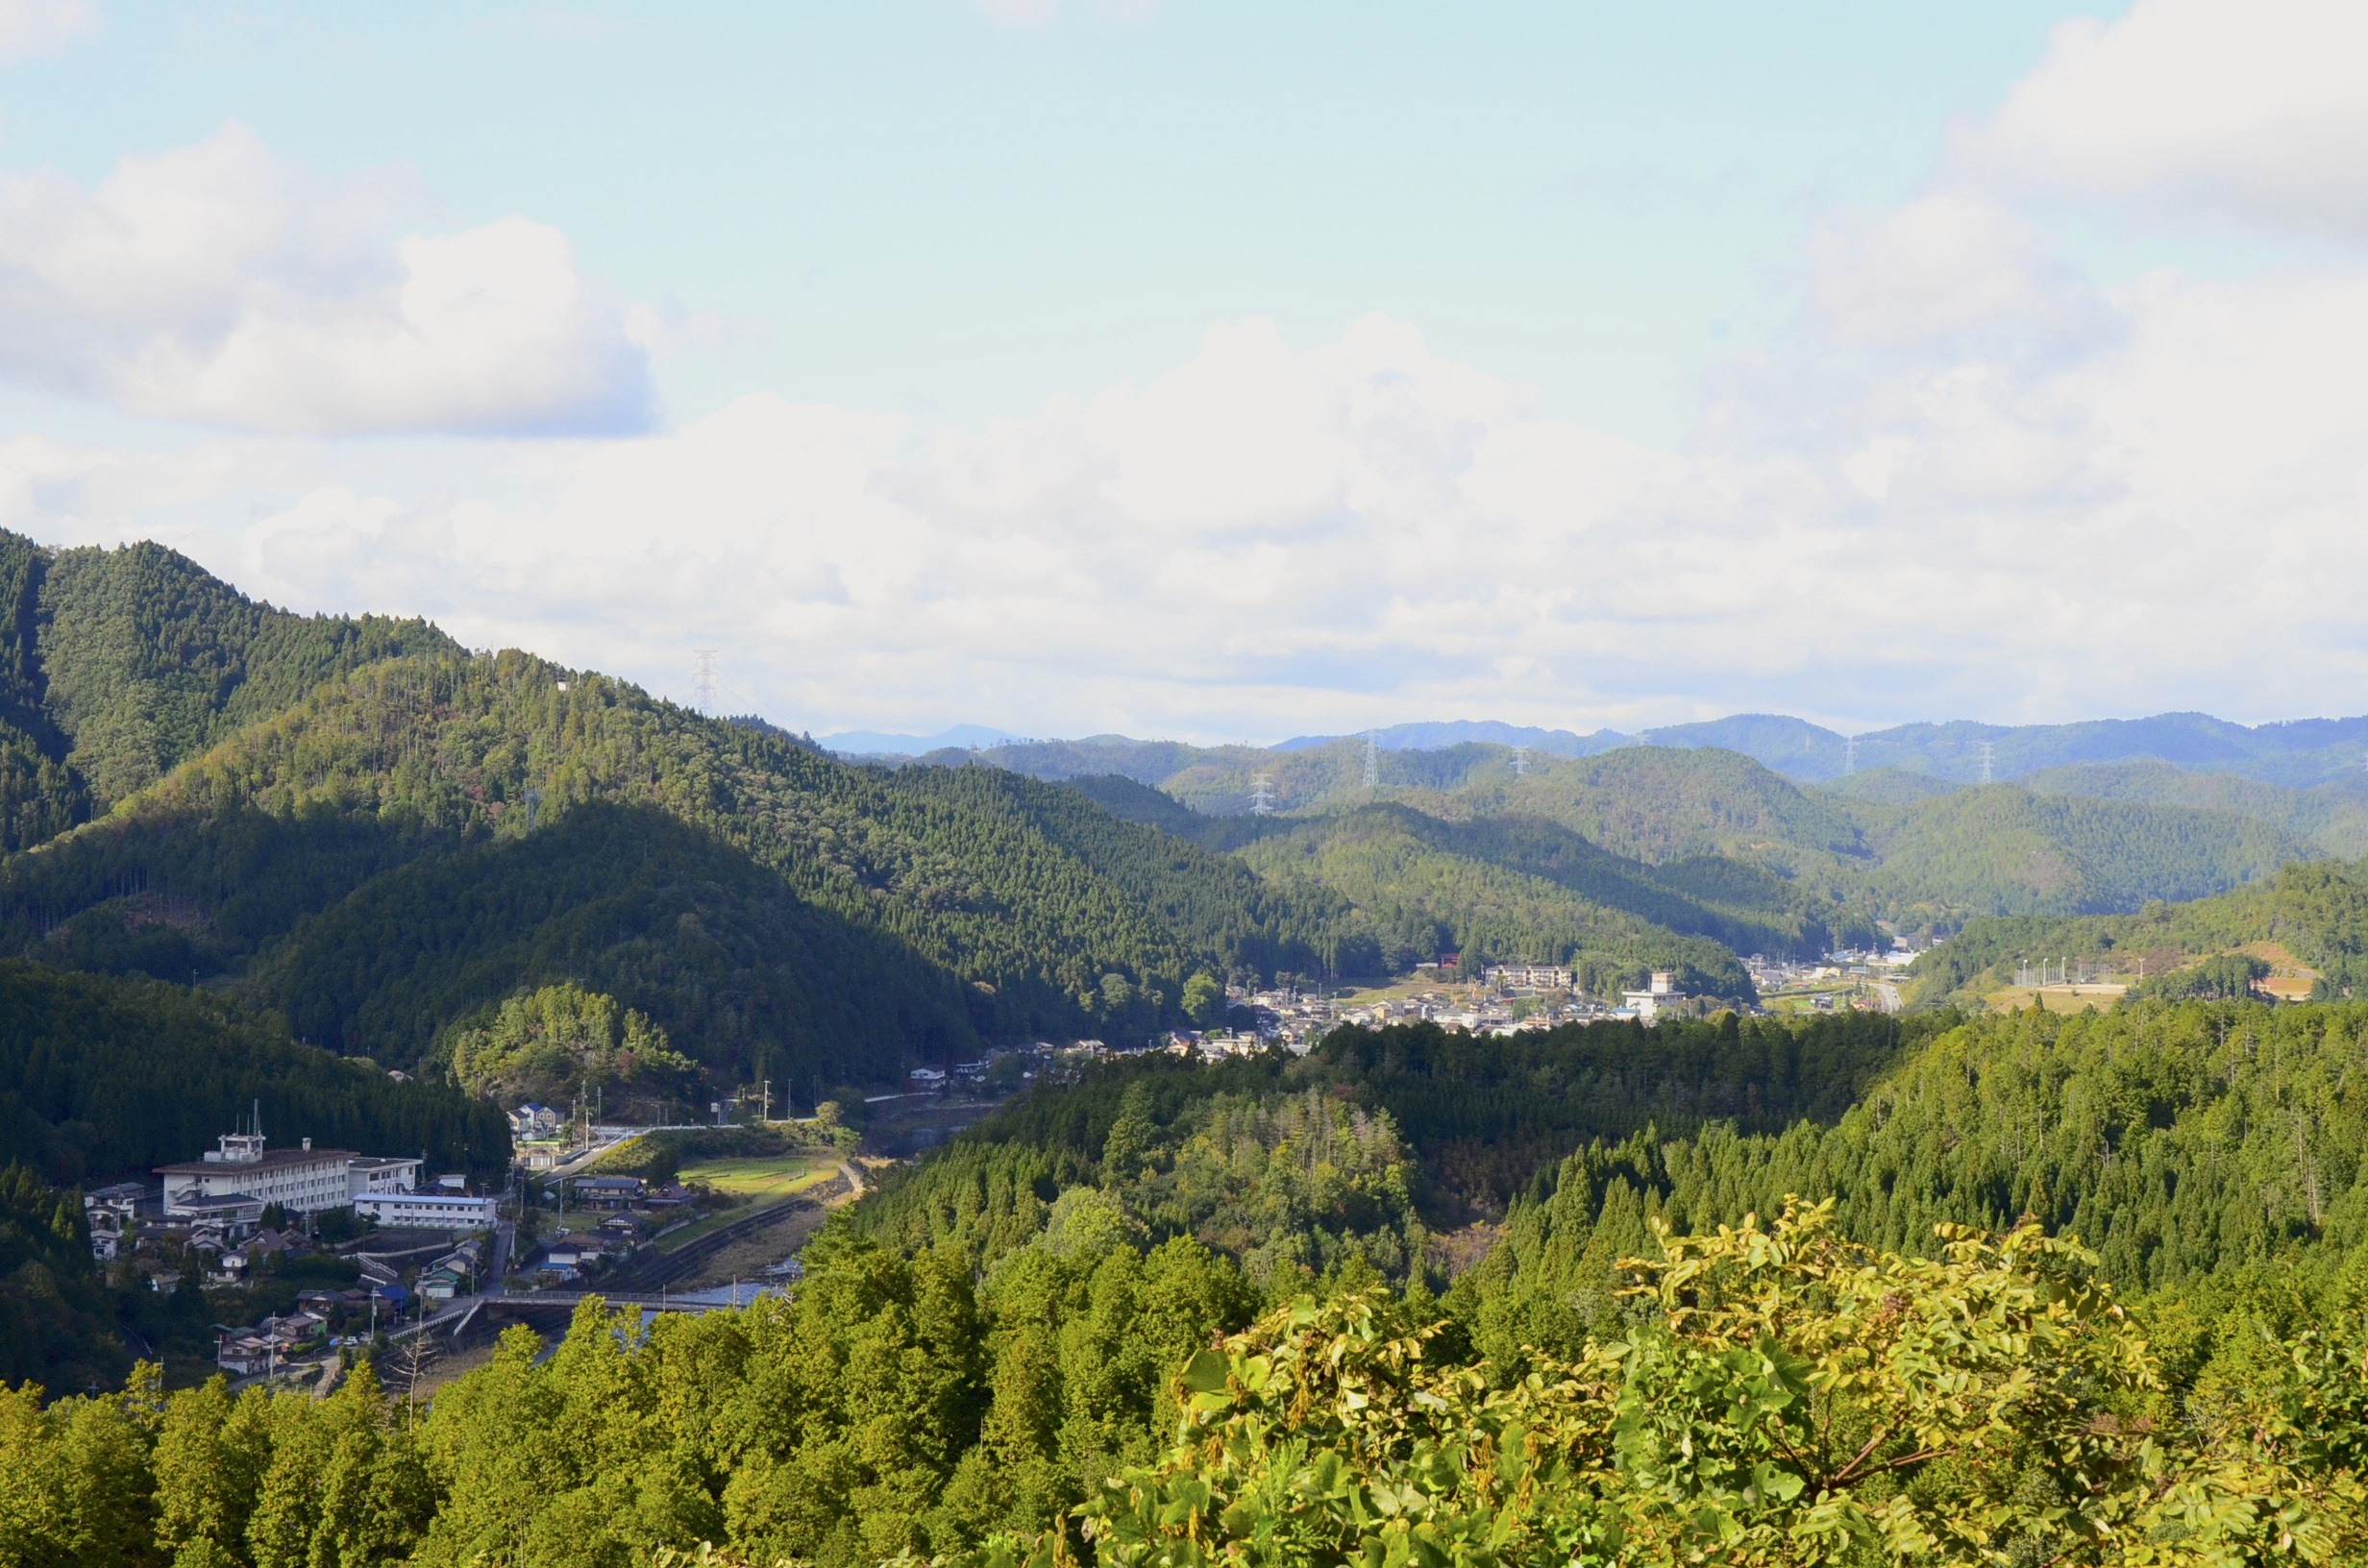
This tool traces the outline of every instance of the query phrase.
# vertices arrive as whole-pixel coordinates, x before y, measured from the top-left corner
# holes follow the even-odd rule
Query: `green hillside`
[[[34,845],[133,793],[235,729],[293,703],[321,679],[401,653],[457,653],[457,645],[425,623],[380,618],[301,617],[247,599],[177,553],[153,544],[50,551],[15,534],[0,532],[0,848]]]
[[[2223,772],[2192,772],[2152,758],[2120,762],[2080,765],[2041,772],[2019,782],[2035,794],[2075,796],[2215,810],[2253,819],[2322,852],[2349,860],[2368,855],[2368,776],[2352,770],[2333,781],[2304,790]]]
[[[576,977],[654,1017],[685,1050],[736,1073],[765,1062],[809,1082],[839,1073],[870,1081],[993,1038],[1064,1029],[1140,1037],[1174,1013],[1190,973],[1322,971],[1338,911],[1275,894],[1237,861],[1110,817],[1075,792],[989,768],[853,768],[788,739],[685,713],[619,682],[509,655],[392,661],[323,683],[295,707],[245,729],[58,844],[0,865],[0,943],[51,957],[169,974],[219,972],[284,1009],[310,1038],[398,1062],[417,1061],[435,1030],[524,985]]]
[[[2323,976],[2337,995],[2368,995],[2368,873],[2356,863],[2319,861],[2289,865],[2254,887],[2181,904],[2151,902],[2134,911],[2084,918],[2034,917],[1977,920],[1919,958],[1912,969],[1911,1001],[1927,1004],[1951,999],[1972,1001],[2010,982],[2017,963],[2027,959],[2089,961],[2126,975],[2163,976],[2206,956],[2261,944],[2276,944]]]
[[[1896,808],[1862,799],[1847,803],[1880,866],[1869,881],[1893,912],[1924,908],[1961,914],[2084,913],[2134,908],[2149,899],[2184,900],[2210,895],[2273,874],[2281,865],[2311,855],[2310,846],[2258,821],[2222,811],[2060,796],[2035,796],[2014,785],[1968,788]]]
[[[2184,1004],[2100,1017],[1591,1026],[1523,1041],[1464,1041],[1426,1028],[1344,1032],[1305,1061],[1128,1062],[1036,1093],[890,1182],[809,1246],[801,1289],[741,1311],[665,1316],[645,1331],[588,1303],[555,1354],[522,1330],[422,1409],[386,1397],[366,1365],[332,1399],[208,1390],[11,1400],[1,1435],[30,1560],[229,1562],[806,1562],[847,1568],[910,1556],[974,1568],[1018,1563],[1342,1562],[1620,1563],[2074,1562],[2123,1567],[2356,1560],[2368,1542],[2363,1507],[2368,1180],[2354,1067],[2368,1008]],[[1441,1176],[1471,1145],[1523,1147],[1527,1160],[1473,1184]],[[1499,1223],[1442,1229],[1500,1191]],[[0,1182],[0,1248],[15,1199]]]
[[[1685,970],[1688,988],[1715,995],[1748,997],[1751,984],[1728,949],[1706,938],[1680,936],[1644,919],[1582,896],[1564,884],[1454,851],[1443,826],[1404,808],[1375,807],[1306,822],[1261,839],[1238,852],[1245,864],[1281,889],[1310,887],[1335,894],[1359,913],[1378,949],[1374,971],[1398,972],[1448,951],[1468,951],[1488,960],[1579,965],[1584,988],[1601,995],[1658,967]],[[1678,913],[1685,901],[1665,894],[1658,900],[1666,913]]]

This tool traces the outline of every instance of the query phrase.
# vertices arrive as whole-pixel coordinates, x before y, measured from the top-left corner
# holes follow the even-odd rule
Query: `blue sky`
[[[2281,586],[2348,530],[2358,432],[2315,411],[2354,330],[2363,170],[2341,144],[2346,7],[1993,7],[966,5],[582,8],[183,7],[0,0],[0,331],[1,439],[0,522],[61,544],[159,536],[245,585],[304,608],[397,608],[685,694],[691,647],[723,646],[736,704],[816,729],[985,723],[1035,733],[1118,728],[1216,739],[1421,718],[1493,717],[1591,728],[1770,706],[1853,726],[1926,717],[2061,718],[2193,705],[2257,719],[2340,705],[2362,672],[2346,609]],[[2271,674],[2192,636],[2197,595],[2289,605]],[[2296,400],[2293,411],[2212,403],[2252,377]]]
[[[397,169],[416,177],[425,216],[457,229],[520,212],[564,231],[585,268],[627,294],[734,317],[756,340],[667,370],[668,413],[692,418],[751,388],[950,419],[1023,413],[1050,396],[1146,374],[1186,356],[1209,323],[1267,315],[1295,340],[1325,340],[1374,310],[1420,323],[1437,350],[1537,385],[1551,409],[1643,439],[1675,440],[1693,413],[1693,378],[1783,314],[1804,226],[1830,208],[1889,205],[1915,188],[1952,118],[1981,112],[2039,58],[2058,8],[2035,5],[1331,6],[1175,4],[1015,25],[957,2],[897,5],[654,7],[488,12],[483,7],[126,7],[72,50],[13,73],[0,156],[96,183],[124,152],[185,146],[236,120],[329,180]]]

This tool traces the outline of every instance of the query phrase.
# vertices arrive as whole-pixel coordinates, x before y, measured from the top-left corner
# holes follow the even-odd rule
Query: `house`
[[[913,1091],[924,1092],[941,1089],[947,1083],[947,1073],[942,1069],[924,1066],[911,1069],[907,1075],[908,1086]]]
[[[552,1107],[529,1102],[506,1112],[514,1140],[532,1141],[556,1138],[566,1123],[566,1115]]]
[[[648,1221],[641,1216],[629,1212],[622,1212],[608,1215],[603,1220],[599,1228],[602,1233],[608,1235],[629,1245],[636,1245],[647,1238],[650,1228]]]
[[[447,1268],[437,1268],[422,1274],[417,1283],[420,1296],[432,1301],[450,1301],[463,1289],[463,1283],[460,1275]]]
[[[644,1177],[628,1175],[575,1176],[569,1183],[576,1203],[579,1207],[596,1209],[623,1209],[641,1199],[647,1191],[647,1181]]]
[[[127,1181],[97,1188],[86,1193],[84,1199],[86,1213],[104,1211],[114,1213],[126,1220],[134,1219],[144,1201],[153,1203],[153,1191],[137,1182]]]
[[[168,1207],[168,1213],[194,1236],[207,1232],[226,1240],[239,1239],[259,1226],[263,1206],[261,1199],[234,1193],[216,1196],[191,1197],[182,1200],[177,1212]]]
[[[270,1340],[259,1335],[223,1330],[217,1334],[217,1364],[224,1373],[234,1377],[247,1377],[271,1370],[278,1360],[278,1347]]]
[[[551,1243],[546,1252],[547,1262],[561,1268],[582,1269],[597,1266],[623,1250],[615,1240],[592,1233],[562,1237]]]

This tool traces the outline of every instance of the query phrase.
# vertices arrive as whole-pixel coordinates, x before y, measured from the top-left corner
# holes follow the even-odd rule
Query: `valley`
[[[252,1568],[368,1516],[411,1561],[657,1562],[705,1540],[713,1561],[1004,1563],[1317,1507],[1269,1419],[1318,1432],[1425,1507],[1481,1506],[1461,1461],[1409,1474],[1368,1419],[1555,1433],[1553,1502],[1492,1516],[1514,1540],[1691,1540],[1702,1517],[1772,1541],[1813,1480],[1843,1533],[1898,1528],[2048,1561],[2126,1524],[2154,1545],[2206,1539],[2164,1497],[2204,1498],[2237,1531],[2253,1497],[2352,1544],[2368,1222],[2356,1059],[2368,1032],[2368,795],[2325,766],[2357,737],[2171,723],[2039,735],[1925,726],[1862,738],[1845,772],[1791,722],[1737,722],[1635,738],[1451,732],[1390,750],[1353,738],[1249,749],[1098,739],[866,761],[519,651],[469,652],[422,623],[285,617],[157,549],[58,553],[5,540],[17,611],[0,719],[11,838],[0,870],[0,1349],[33,1512],[172,1537],[173,1560]],[[433,1187],[298,1212],[151,1213],[146,1180],[237,1127],[359,1182],[404,1166]],[[1752,1454],[1750,1485],[1656,1492],[1636,1435],[1661,1421],[1702,1451]],[[93,1433],[116,1433],[129,1504],[62,1501]],[[2224,747],[2225,771],[2100,751],[2168,739]],[[1957,776],[1980,743],[2017,771],[1990,783]],[[486,1342],[476,1303],[536,1319]],[[372,1224],[444,1206],[465,1230]],[[1275,1414],[1271,1379],[1333,1404]],[[1143,1498],[1258,1498],[1209,1515]],[[2010,1497],[2071,1498],[2043,1520]]]

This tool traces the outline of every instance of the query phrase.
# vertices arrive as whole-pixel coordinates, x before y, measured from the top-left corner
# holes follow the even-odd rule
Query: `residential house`
[[[576,1205],[580,1208],[617,1210],[626,1208],[640,1200],[646,1193],[648,1185],[644,1177],[629,1175],[595,1175],[573,1177],[569,1183]]]
[[[506,1113],[514,1139],[521,1142],[556,1139],[568,1120],[563,1113],[551,1107],[530,1102],[519,1106]]]

